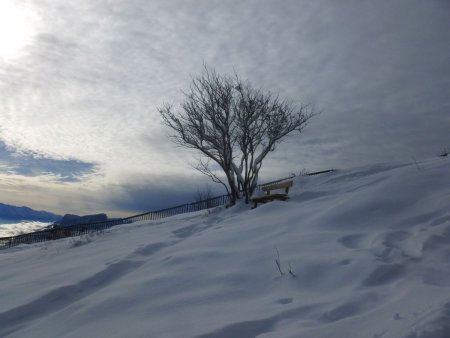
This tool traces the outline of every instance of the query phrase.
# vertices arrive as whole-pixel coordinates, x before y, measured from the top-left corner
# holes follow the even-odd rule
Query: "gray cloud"
[[[116,189],[108,196],[108,203],[112,210],[118,210],[122,211],[122,215],[125,213],[140,213],[148,211],[154,211],[179,205],[195,202],[198,191],[205,191],[208,186],[215,197],[226,193],[225,189],[202,178],[196,177],[190,177],[189,179],[161,177],[159,181],[142,182],[138,185],[124,185]]]

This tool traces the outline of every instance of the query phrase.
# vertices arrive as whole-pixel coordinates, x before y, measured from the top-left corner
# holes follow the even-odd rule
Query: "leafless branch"
[[[195,149],[218,165],[224,173],[226,180],[220,179],[215,173],[210,170],[209,162],[199,162],[196,169],[211,178],[214,182],[223,184],[231,195],[233,204],[240,197],[242,190],[247,204],[257,185],[258,176],[264,160],[286,136],[295,131],[302,132],[310,118],[315,115],[309,105],[296,106],[291,102],[285,99],[280,99],[277,95],[254,88],[247,82],[241,80],[235,73],[233,78],[220,75],[205,66],[203,74],[194,78],[188,91],[184,92],[185,100],[179,110],[175,110],[171,105],[167,104],[158,109],[165,125],[172,129],[174,142],[187,148]]]

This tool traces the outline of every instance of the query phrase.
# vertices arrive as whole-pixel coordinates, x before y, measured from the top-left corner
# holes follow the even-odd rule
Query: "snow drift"
[[[0,336],[15,337],[262,337],[402,337],[407,338],[450,337],[450,161],[445,158],[400,165],[380,165],[296,179],[288,202],[273,202],[251,210],[246,204],[227,209],[219,208],[165,219],[119,226],[99,234],[13,248],[0,253]],[[283,274],[276,267],[277,250]]]

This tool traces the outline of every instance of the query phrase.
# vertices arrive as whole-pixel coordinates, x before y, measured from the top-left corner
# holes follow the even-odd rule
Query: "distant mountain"
[[[93,223],[100,222],[104,222],[108,220],[108,218],[106,214],[102,213],[98,214],[82,216],[67,214],[61,219],[54,223],[54,226],[62,227],[79,224]]]
[[[19,221],[24,220],[36,221],[45,222],[53,222],[61,219],[62,216],[54,214],[50,212],[44,211],[37,211],[25,206],[19,207],[11,205],[0,203],[0,219],[15,220]]]

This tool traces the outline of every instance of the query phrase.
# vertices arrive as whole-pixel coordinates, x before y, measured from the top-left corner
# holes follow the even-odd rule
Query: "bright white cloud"
[[[37,27],[38,19],[30,4],[21,2],[14,0],[2,0],[0,3],[0,60],[5,61],[9,61],[20,56],[23,48],[29,43],[33,36]]]

